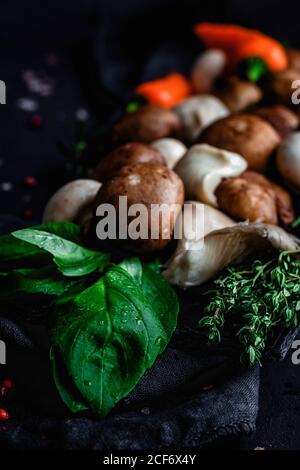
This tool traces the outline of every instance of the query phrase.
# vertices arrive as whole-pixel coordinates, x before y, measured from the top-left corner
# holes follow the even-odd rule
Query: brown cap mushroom
[[[175,112],[160,107],[155,105],[145,105],[135,111],[126,113],[115,125],[113,132],[114,140],[121,142],[136,141],[148,143],[160,138],[176,135],[179,131],[181,127],[179,119]]]
[[[299,72],[300,72],[300,50],[291,48],[289,48],[286,50],[288,61],[288,68],[296,70]]]
[[[290,195],[281,187],[260,174],[252,171],[246,171],[238,177],[224,180],[219,186],[216,191],[216,195],[221,209],[238,218],[243,220],[247,219],[252,222],[262,221],[261,222],[277,224],[278,220],[284,224],[290,224],[294,219],[294,214],[292,202]]]
[[[248,220],[251,222],[260,222],[272,224],[277,224],[278,220],[275,202],[272,196],[264,188],[257,184],[248,182],[244,179],[240,177],[225,179],[218,187],[216,192],[219,208],[234,217],[241,220]]]
[[[261,118],[257,116],[249,114],[243,114],[239,115],[233,115],[225,118],[214,123],[204,130],[198,142],[205,143],[223,149],[235,152],[241,155],[247,160],[249,169],[260,171],[264,170],[272,153],[280,143],[281,140],[279,135],[271,125]]]
[[[140,218],[140,230],[146,230],[146,238],[138,237],[135,241],[129,238],[123,243],[135,251],[148,252],[159,250],[165,247],[172,239],[176,217],[180,211],[184,200],[184,190],[182,181],[173,171],[161,165],[155,164],[144,164],[138,163],[134,165],[121,168],[119,172],[109,180],[105,181],[101,189],[96,196],[94,203],[96,210],[96,216],[99,215],[98,207],[103,204],[110,204],[114,206],[118,212],[120,208],[120,196],[127,196],[127,205],[128,209],[135,204],[143,204],[146,209],[146,213],[141,213]],[[156,213],[157,228],[158,230],[156,239],[150,229],[151,217],[155,217],[151,207],[152,204],[161,205],[161,217]]]
[[[216,94],[225,104],[229,108],[231,112],[239,112],[259,102],[262,98],[262,92],[260,88],[255,84],[250,82],[240,80],[238,77],[232,76],[226,83],[223,89]]]
[[[292,111],[286,107],[282,105],[278,105],[274,106],[266,107],[255,109],[254,113],[269,122],[282,138],[286,137],[290,133],[298,128],[299,124],[299,117]]]
[[[276,103],[285,105],[289,107],[295,106],[292,100],[292,96],[295,91],[295,88],[293,88],[293,82],[300,80],[300,71],[293,69],[287,69],[280,72],[278,72],[272,75],[267,84],[266,94],[269,94],[270,99],[276,102]]]
[[[118,147],[101,159],[97,167],[96,166],[94,178],[102,182],[111,177],[113,173],[120,170],[123,166],[130,165],[137,163],[154,163],[164,165],[165,161],[160,152],[154,148],[152,146],[137,142],[132,142]]]

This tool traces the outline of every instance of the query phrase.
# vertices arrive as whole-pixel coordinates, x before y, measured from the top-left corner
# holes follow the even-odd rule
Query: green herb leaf
[[[241,361],[250,365],[260,362],[262,354],[266,347],[268,338],[279,328],[289,328],[300,324],[300,251],[293,252],[281,252],[277,258],[272,259],[265,263],[256,259],[250,266],[230,267],[214,282],[216,288],[212,291],[210,300],[205,309],[205,315],[198,323],[207,330],[208,341],[213,342],[221,340],[221,333],[225,323],[229,324],[242,346]]]
[[[23,292],[29,294],[41,294],[53,296],[59,296],[64,294],[76,286],[82,285],[82,288],[87,288],[83,281],[74,280],[74,278],[66,278],[53,266],[49,265],[42,268],[18,269],[13,270],[2,277],[0,285],[0,297],[7,297],[17,293],[18,292]]]
[[[61,356],[68,375],[72,380],[82,399],[83,404],[87,403],[99,416],[105,416],[121,398],[125,397],[134,387],[148,368],[152,366],[156,358],[165,348],[176,326],[178,311],[176,295],[161,275],[141,264],[137,257],[122,263],[123,267],[113,265],[101,279],[84,291],[63,303],[57,304],[57,310],[51,334],[53,347]],[[56,384],[63,400],[70,406],[73,394],[68,395],[55,374]]]
[[[81,246],[58,235],[41,230],[33,229],[28,228],[12,232],[12,236],[28,244],[33,245],[53,255],[53,260],[61,271],[66,276],[81,276],[89,274],[97,270],[98,271],[102,272],[109,262],[109,255],[104,253],[90,250]]]
[[[39,247],[32,244],[29,244],[13,236],[13,234],[8,234],[6,235],[0,236],[0,261],[1,263],[14,261],[31,258],[38,256],[47,256],[47,253],[39,248]],[[49,223],[33,227],[29,230],[42,230],[64,238],[75,243],[80,243],[80,228],[78,225],[67,222],[61,222],[59,223]]]

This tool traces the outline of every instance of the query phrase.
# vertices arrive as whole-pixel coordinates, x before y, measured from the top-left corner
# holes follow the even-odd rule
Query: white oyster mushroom
[[[209,204],[218,207],[217,200],[215,195],[215,191],[223,178],[238,176],[247,169],[247,162],[241,155],[214,147],[207,144],[198,144],[191,147],[182,159],[178,163],[173,170],[181,177],[184,184],[186,197],[190,199],[195,199],[201,202]]]
[[[277,151],[276,163],[279,171],[285,180],[293,187],[298,191],[300,188],[300,132],[294,132],[284,139]]]
[[[226,55],[223,50],[217,49],[208,49],[197,59],[193,67],[191,75],[191,79],[194,91],[197,93],[205,93],[210,92],[213,87],[214,80],[220,76],[223,72],[225,68],[227,61]]]
[[[217,97],[210,95],[196,95],[181,102],[174,110],[180,118],[182,125],[182,135],[183,139],[189,142],[194,142],[205,128],[214,122],[227,116],[231,113],[230,112],[226,105],[219,99]]]
[[[176,164],[183,156],[187,152],[187,147],[180,141],[176,139],[172,138],[164,138],[153,141],[151,145],[154,149],[158,150],[164,158],[166,164],[169,169],[173,169]]]
[[[192,245],[199,240],[203,240],[206,235],[212,231],[237,224],[231,218],[219,210],[211,206],[195,201],[186,201],[180,218],[179,215],[176,221],[176,233],[179,234],[175,257],[176,253],[180,253],[184,250],[189,250]]]
[[[44,211],[43,218],[43,223],[51,222],[64,221],[77,222],[82,224],[92,217],[92,204],[102,184],[97,181],[90,179],[78,179],[66,184],[57,191],[49,200]]]
[[[215,277],[217,274],[230,264],[237,264],[241,262],[253,252],[264,252],[269,249],[276,249],[280,251],[287,250],[295,250],[299,249],[299,240],[286,232],[281,228],[277,226],[264,224],[252,224],[241,223],[208,232],[203,228],[204,236],[187,245],[182,241],[179,242],[175,253],[168,263],[164,275],[172,284],[183,288],[200,285]]]

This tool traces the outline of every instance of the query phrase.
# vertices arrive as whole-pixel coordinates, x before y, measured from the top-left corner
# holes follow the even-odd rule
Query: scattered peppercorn
[[[41,127],[42,123],[42,119],[40,115],[39,114],[35,114],[33,115],[32,115],[30,120],[31,124],[34,128],[38,128]]]
[[[33,176],[27,176],[24,180],[25,185],[31,187],[35,187],[39,184],[38,183],[37,179]]]
[[[10,389],[14,388],[14,382],[10,379],[6,379],[2,382],[1,386],[5,388],[6,389]]]
[[[4,421],[8,420],[10,416],[9,415],[7,411],[5,409],[1,408],[0,409],[0,421]]]
[[[211,384],[205,384],[202,386],[202,390],[204,391],[208,391],[214,388],[215,387]]]
[[[32,209],[28,209],[30,208],[26,209],[25,209],[23,213],[23,215],[24,217],[29,219],[33,217],[33,213]]]

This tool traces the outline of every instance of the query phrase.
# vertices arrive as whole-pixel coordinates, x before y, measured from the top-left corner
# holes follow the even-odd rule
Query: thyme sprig
[[[229,266],[220,277],[214,281],[215,289],[209,292],[210,300],[205,309],[205,315],[200,321],[200,326],[207,328],[208,342],[221,342],[221,335],[224,325],[229,323],[242,346],[241,362],[250,366],[256,363],[261,363],[262,354],[266,348],[267,341],[278,328],[287,328],[296,327],[300,321],[300,251],[281,252],[279,256],[266,262],[255,260],[248,266]]]

